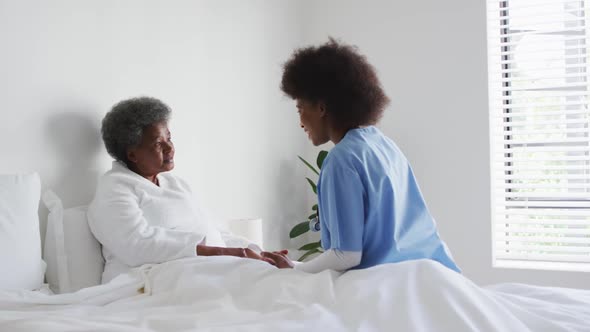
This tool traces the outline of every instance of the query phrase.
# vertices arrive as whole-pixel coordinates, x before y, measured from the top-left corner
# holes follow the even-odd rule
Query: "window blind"
[[[507,267],[590,271],[590,114],[588,109],[589,93],[589,64],[588,0],[487,0],[488,58],[492,208],[492,247],[494,267]]]

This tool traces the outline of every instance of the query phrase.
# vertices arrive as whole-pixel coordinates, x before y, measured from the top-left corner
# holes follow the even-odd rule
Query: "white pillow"
[[[43,201],[50,211],[48,218],[47,232],[45,239],[44,258],[47,263],[46,279],[51,289],[57,293],[73,292],[83,288],[100,285],[104,266],[104,260],[101,250],[101,246],[91,232],[86,218],[87,206],[80,206],[64,210],[61,201],[53,191],[48,191],[43,194]]]
[[[42,287],[45,268],[45,264],[41,258],[41,247],[38,212],[40,193],[40,179],[37,173],[16,175],[0,175],[0,265],[2,269],[0,276],[0,289],[19,290],[33,290]]]

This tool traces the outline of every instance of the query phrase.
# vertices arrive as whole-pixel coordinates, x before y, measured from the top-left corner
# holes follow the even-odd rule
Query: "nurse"
[[[296,50],[284,66],[281,87],[282,91],[296,101],[301,126],[314,146],[330,142],[335,144],[322,165],[317,188],[322,247],[326,251],[311,261],[295,265],[281,252],[266,252],[262,255],[272,259],[282,268],[294,268],[313,273],[328,269],[340,271],[367,268],[381,264],[420,259],[432,259],[453,270],[460,272],[438,232],[434,218],[429,212],[407,159],[395,143],[376,127],[389,100],[381,87],[375,70],[354,47],[331,39],[323,45]]]

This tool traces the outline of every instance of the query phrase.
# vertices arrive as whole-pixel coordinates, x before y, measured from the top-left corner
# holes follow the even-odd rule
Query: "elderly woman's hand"
[[[293,268],[294,264],[293,263],[286,255],[287,251],[285,250],[281,250],[283,251],[267,252],[261,252],[261,257],[266,258],[273,260],[274,264],[272,264],[276,266],[279,268]]]
[[[261,260],[273,265],[275,265],[275,261],[269,258],[263,257],[252,250],[248,248],[233,248],[217,247],[202,245],[197,245],[196,251],[198,256],[233,256],[254,259]]]
[[[226,248],[229,249],[239,249],[243,252],[239,253],[239,257],[251,258],[252,259],[262,260],[269,263],[273,265],[276,265],[274,260],[262,256],[257,253],[251,249],[249,248]]]

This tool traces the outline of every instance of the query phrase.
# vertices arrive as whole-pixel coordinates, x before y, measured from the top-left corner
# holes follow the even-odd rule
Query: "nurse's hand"
[[[279,268],[293,268],[294,264],[293,263],[286,255],[287,251],[285,250],[281,250],[283,251],[267,252],[261,252],[261,256],[264,258],[272,259],[274,261],[274,265],[278,267]]]

